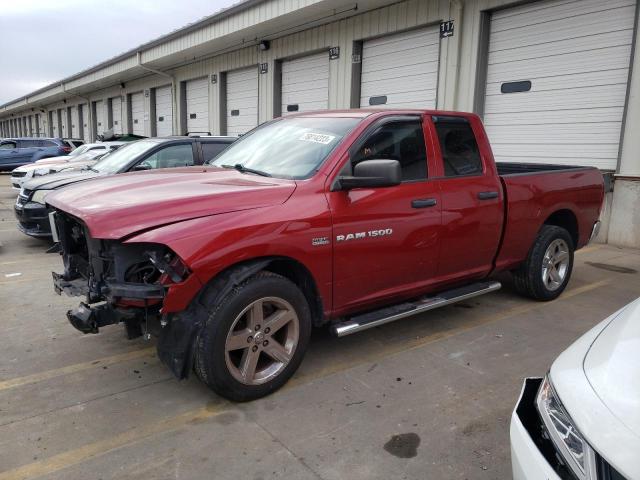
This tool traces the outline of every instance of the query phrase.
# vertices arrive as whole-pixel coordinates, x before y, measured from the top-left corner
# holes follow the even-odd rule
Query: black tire
[[[517,292],[525,296],[541,301],[549,301],[558,297],[565,289],[570,279],[574,261],[574,245],[571,235],[563,228],[551,225],[543,225],[525,261],[518,269],[513,272],[514,286]],[[564,242],[568,248],[568,264],[561,283],[554,288],[550,288],[543,279],[544,260],[545,254],[552,243],[558,241]]]
[[[299,288],[292,282],[286,278],[270,272],[262,271],[252,276],[235,287],[222,299],[214,305],[210,305],[208,319],[199,336],[196,340],[194,369],[199,378],[216,393],[228,399],[236,401],[248,401],[265,396],[275,391],[285,384],[298,368],[307,349],[311,331],[311,313],[305,297]],[[284,300],[294,310],[298,320],[297,333],[297,344],[291,354],[290,359],[274,377],[260,384],[245,384],[238,380],[227,365],[227,337],[242,312],[255,302],[268,297]],[[260,359],[277,363],[260,349],[258,355]],[[257,340],[257,332],[253,332]]]

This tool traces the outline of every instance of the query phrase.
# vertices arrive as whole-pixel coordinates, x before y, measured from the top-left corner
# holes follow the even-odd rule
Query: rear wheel
[[[269,272],[260,272],[236,287],[223,299],[211,308],[207,323],[197,340],[195,369],[199,377],[215,392],[227,398],[238,401],[252,400],[266,395],[281,387],[291,377],[298,367],[306,350],[311,330],[311,316],[305,297],[295,284],[283,277]]]
[[[574,257],[574,248],[573,241],[568,231],[560,227],[549,225],[543,225],[525,261],[517,270],[513,272],[515,289],[520,293],[537,300],[547,301],[555,299],[563,292],[569,281],[572,272]]]

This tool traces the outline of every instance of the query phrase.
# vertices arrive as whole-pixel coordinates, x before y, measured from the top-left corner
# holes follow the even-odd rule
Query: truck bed
[[[574,238],[576,250],[582,247],[589,241],[594,221],[598,218],[603,196],[603,175],[597,168],[577,166],[519,163],[497,163],[496,167],[503,187],[505,206],[505,222],[502,242],[496,262],[496,268],[500,270],[514,268],[525,258],[542,224],[560,217],[573,226],[571,234]]]

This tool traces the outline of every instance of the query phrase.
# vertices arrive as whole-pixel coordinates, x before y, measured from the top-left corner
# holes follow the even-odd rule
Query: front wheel
[[[515,288],[520,293],[537,300],[548,301],[557,298],[564,290],[569,281],[572,271],[574,259],[574,248],[573,241],[568,231],[560,227],[549,225],[543,225],[525,261],[513,274]]]
[[[280,388],[293,374],[300,364],[308,344],[311,328],[311,316],[305,297],[295,284],[282,276],[267,272],[260,272],[237,286],[223,299],[211,307],[208,320],[197,340],[195,368],[197,375],[216,393],[235,401],[246,401],[262,397]]]

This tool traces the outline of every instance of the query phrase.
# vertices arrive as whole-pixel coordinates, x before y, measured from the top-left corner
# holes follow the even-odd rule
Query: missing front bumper
[[[121,299],[157,301],[163,299],[165,294],[165,287],[161,285],[150,284],[152,285],[123,282],[110,282],[99,289],[99,291],[91,291],[88,281],[82,277],[70,280],[65,279],[63,274],[52,272],[53,283],[55,292],[59,294],[65,293],[70,296],[78,296],[89,295],[110,301]]]

